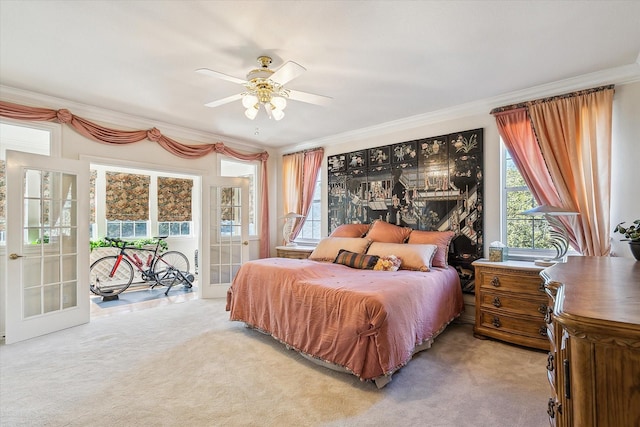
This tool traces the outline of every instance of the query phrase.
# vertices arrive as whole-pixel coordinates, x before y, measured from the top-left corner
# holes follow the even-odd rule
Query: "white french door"
[[[207,177],[203,179],[202,228],[203,229],[201,246],[202,250],[200,278],[200,285],[203,298],[224,297],[229,286],[243,262],[249,259],[248,233],[249,217],[249,180],[245,178],[215,177],[213,182],[209,182]]]
[[[6,164],[7,170],[7,183],[6,284],[6,334],[5,343],[9,344],[88,322],[90,317],[88,280],[89,254],[89,163],[82,161],[57,158],[7,150]]]

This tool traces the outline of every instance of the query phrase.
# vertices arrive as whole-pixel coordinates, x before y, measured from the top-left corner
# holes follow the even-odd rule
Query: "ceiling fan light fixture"
[[[216,107],[234,101],[240,100],[245,109],[245,116],[253,121],[263,106],[268,117],[280,121],[285,115],[283,111],[286,107],[288,99],[314,104],[325,105],[332,98],[299,91],[294,91],[284,87],[289,82],[302,74],[307,69],[292,61],[288,61],[275,71],[269,68],[272,62],[271,57],[263,55],[258,58],[259,67],[250,71],[246,76],[245,80],[222,73],[204,68],[196,70],[198,73],[207,75],[240,84],[245,88],[244,92],[205,104],[208,107]]]
[[[274,108],[274,109],[283,110],[286,108],[287,103],[285,98],[280,96],[275,96],[271,99],[271,103]]]
[[[243,96],[242,100],[242,104],[244,107],[248,109],[254,107],[258,103],[258,99],[255,95],[251,94],[248,94]]]
[[[272,112],[272,117],[277,121],[281,120],[284,116],[285,114],[282,110],[278,109],[273,109]]]
[[[253,120],[256,118],[258,111],[258,109],[254,106],[250,106],[252,107],[247,108],[245,112],[245,116],[251,120]]]

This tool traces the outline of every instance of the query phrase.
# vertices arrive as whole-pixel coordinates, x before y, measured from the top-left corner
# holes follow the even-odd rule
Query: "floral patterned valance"
[[[89,183],[90,187],[90,224],[96,223],[96,187],[97,171],[94,169],[90,169],[90,179]]]
[[[4,226],[6,219],[5,214],[6,192],[6,185],[5,172],[6,168],[4,160],[0,160],[0,231],[4,231]]]
[[[150,177],[146,175],[142,175],[112,172],[106,172],[106,219],[111,221],[115,220],[130,221],[143,221],[149,219],[149,193]]]
[[[158,177],[157,181],[158,189],[158,222],[183,221],[192,221],[192,195],[193,179],[187,179],[162,177]]]

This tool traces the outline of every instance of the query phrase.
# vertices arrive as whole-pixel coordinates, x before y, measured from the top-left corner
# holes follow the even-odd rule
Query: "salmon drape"
[[[520,172],[538,205],[546,205],[560,207],[564,207],[562,202],[555,188],[539,146],[526,108],[518,108],[510,110],[494,113],[499,133],[516,166]],[[568,232],[570,241],[573,247],[578,247],[576,238],[573,232],[572,217],[566,216],[559,216],[555,218],[563,223]]]
[[[610,197],[611,175],[611,139],[613,87],[568,97],[560,97],[547,102],[535,103],[529,108],[531,118],[551,176],[561,200],[581,214],[575,219],[574,231],[581,254],[591,256],[607,256],[610,252]]]
[[[299,213],[304,217],[296,223],[293,229],[292,240],[300,233],[312,206],[315,187],[318,176],[324,156],[324,150],[322,147],[302,152],[294,153],[283,156],[283,199],[284,215],[290,212]]]
[[[147,139],[157,143],[166,150],[178,157],[189,159],[199,158],[213,152],[244,161],[261,160],[262,172],[260,230],[260,257],[265,258],[270,256],[270,239],[268,207],[268,184],[267,161],[269,156],[267,152],[252,154],[245,154],[226,147],[224,143],[220,142],[209,144],[183,144],[165,136],[156,128],[145,130],[124,131],[104,127],[72,114],[68,109],[57,110],[24,106],[18,104],[0,101],[0,116],[18,120],[33,121],[55,121],[66,124],[85,137],[100,143],[109,144],[128,144],[137,142]]]
[[[607,256],[610,252],[611,133],[614,87],[611,85],[496,109],[491,113],[495,115],[499,132],[524,178],[538,203],[566,208],[580,213],[577,217],[557,217],[567,226],[571,243],[585,256]]]

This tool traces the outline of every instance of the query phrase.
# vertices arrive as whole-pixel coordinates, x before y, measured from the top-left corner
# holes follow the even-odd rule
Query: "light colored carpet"
[[[379,391],[372,383],[362,383],[356,377],[317,366],[269,337],[228,319],[223,300],[194,300],[186,302],[97,319],[88,324],[24,342],[0,346],[0,425],[5,426],[404,426],[527,426],[538,427],[548,425],[545,409],[549,393],[545,366],[546,354],[493,341],[473,339],[471,325],[451,324],[429,350],[420,353],[405,367],[395,374],[391,383]]]

